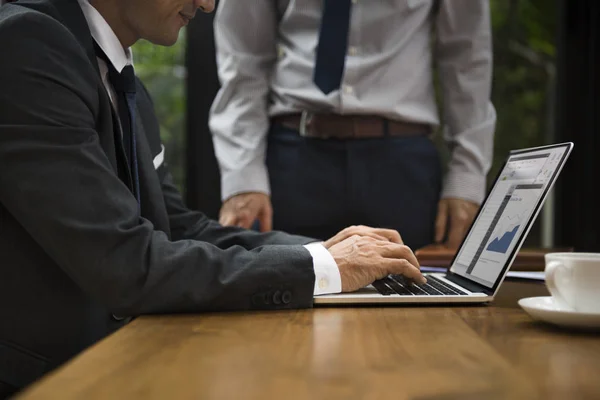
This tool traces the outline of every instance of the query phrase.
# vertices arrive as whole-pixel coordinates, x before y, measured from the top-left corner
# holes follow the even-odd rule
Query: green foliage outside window
[[[491,5],[494,42],[494,73],[492,99],[498,114],[494,155],[495,161],[489,177],[494,179],[505,156],[510,149],[534,146],[553,142],[554,113],[552,109],[555,89],[555,67],[557,24],[556,2],[545,0],[491,0]]]
[[[185,132],[186,110],[185,83],[186,79],[185,56],[185,34],[183,30],[176,45],[169,47],[157,46],[145,41],[140,41],[133,46],[134,65],[136,73],[145,84],[153,99],[160,127],[162,141],[166,149],[166,160],[169,164],[170,170],[178,187],[183,190],[185,178]]]

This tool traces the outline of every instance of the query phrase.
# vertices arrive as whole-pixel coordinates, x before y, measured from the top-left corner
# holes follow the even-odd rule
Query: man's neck
[[[119,40],[124,50],[128,49],[130,47],[139,39],[132,30],[124,17],[125,14],[120,11],[120,1],[104,0],[89,0],[90,4],[99,12],[109,25]]]

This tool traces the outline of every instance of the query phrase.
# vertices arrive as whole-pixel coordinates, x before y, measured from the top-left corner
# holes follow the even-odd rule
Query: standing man
[[[142,37],[156,44],[172,45],[181,29],[192,19],[198,9],[209,13],[214,7],[214,0],[22,0],[0,7],[0,183],[0,399],[10,395],[139,315],[157,313],[299,308],[312,306],[313,295],[355,290],[391,273],[402,273],[422,283],[417,260],[395,231],[351,226],[322,244],[311,239],[277,232],[261,233],[223,226],[185,207],[164,161],[158,126],[149,96],[133,71],[130,47]]]
[[[490,168],[496,115],[490,100],[492,57],[489,0],[265,0],[247,1],[221,0],[214,23],[221,89],[212,107],[210,123],[222,176],[221,224],[249,227],[257,219],[263,232],[273,228],[323,238],[349,224],[363,223],[400,230],[406,243],[415,249],[436,241],[457,248],[485,195],[486,172]],[[440,122],[436,105],[433,70],[438,72],[443,108],[444,136],[451,152],[444,178],[439,155],[429,135]]]

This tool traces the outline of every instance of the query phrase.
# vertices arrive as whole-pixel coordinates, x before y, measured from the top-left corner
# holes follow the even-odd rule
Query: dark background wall
[[[600,0],[560,0],[560,22],[558,45],[556,120],[556,141],[573,141],[575,145],[573,152],[557,184],[556,193],[557,206],[555,216],[555,244],[563,246],[574,246],[577,251],[600,251],[600,203],[598,195],[600,182],[600,14]]]
[[[187,96],[188,100],[187,113],[187,150],[186,197],[187,203],[192,207],[201,210],[210,217],[217,218],[220,205],[220,177],[217,163],[215,158],[211,135],[208,126],[208,113],[213,100],[219,89],[215,53],[213,27],[214,13],[206,14],[198,12],[196,17],[188,27],[187,56],[187,67],[188,75]]]

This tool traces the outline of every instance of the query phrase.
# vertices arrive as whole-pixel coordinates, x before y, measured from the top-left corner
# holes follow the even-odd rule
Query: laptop
[[[428,281],[425,285],[416,285],[400,275],[391,275],[355,292],[314,296],[315,305],[367,304],[372,303],[481,303],[492,301],[505,277],[544,202],[573,148],[573,142],[545,146],[511,151],[494,182],[456,254],[447,273],[424,273]]]

